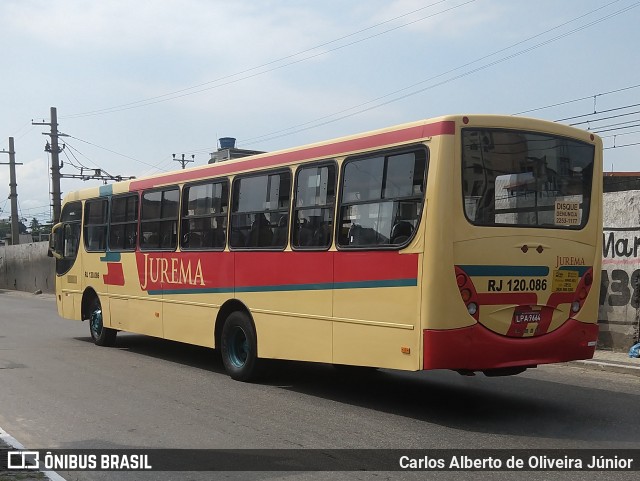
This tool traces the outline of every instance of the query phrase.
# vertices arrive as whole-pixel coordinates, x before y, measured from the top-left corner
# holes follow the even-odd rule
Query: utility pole
[[[185,168],[187,163],[194,162],[195,155],[191,155],[191,159],[185,159],[185,154],[181,154],[181,160],[180,158],[176,158],[176,154],[173,154],[173,161],[176,161],[181,163],[183,171]]]
[[[47,142],[45,151],[50,152],[52,161],[51,163],[52,195],[53,218],[52,220],[54,224],[60,220],[61,206],[60,171],[59,154],[63,150],[59,147],[58,138],[66,135],[58,133],[57,110],[55,107],[50,107],[50,122],[32,122],[32,125],[46,125],[50,126],[50,133],[42,133],[45,135],[49,135],[51,139],[51,143]]]
[[[16,164],[15,160],[14,139],[13,137],[9,137],[9,151],[3,150],[0,153],[5,153],[9,154],[9,163],[0,163],[0,165],[10,165],[10,193],[9,197],[11,201],[11,239],[12,245],[19,245],[19,223],[17,197],[17,187],[15,167],[17,165],[22,165],[22,163]]]

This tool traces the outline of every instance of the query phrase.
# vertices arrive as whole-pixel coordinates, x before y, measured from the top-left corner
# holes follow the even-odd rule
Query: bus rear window
[[[581,229],[588,221],[595,149],[593,145],[553,135],[502,129],[462,129],[462,181],[465,215],[472,224],[483,226],[512,226]]]

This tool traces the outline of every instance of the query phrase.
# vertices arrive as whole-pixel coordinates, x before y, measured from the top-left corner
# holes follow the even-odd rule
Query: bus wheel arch
[[[262,374],[264,362],[258,358],[258,344],[257,333],[253,319],[247,307],[239,301],[231,300],[223,305],[217,317],[214,334],[216,346],[220,351],[224,366],[226,371],[232,379],[245,382],[255,381]]]
[[[242,311],[251,317],[249,310],[244,303],[236,299],[230,299],[221,306],[216,317],[214,328],[214,345],[215,349],[220,349],[222,330],[226,320],[234,311]]]
[[[97,293],[91,288],[87,288],[83,294],[81,305],[81,319],[89,321],[90,333],[95,344],[99,346],[113,346],[116,340],[117,330],[105,327],[103,323],[102,308],[100,299]]]

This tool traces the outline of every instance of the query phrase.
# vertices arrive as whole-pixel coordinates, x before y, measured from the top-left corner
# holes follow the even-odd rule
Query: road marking
[[[9,434],[0,427],[0,440],[11,446],[13,448],[19,450],[24,450],[26,449],[22,444]],[[41,471],[49,480],[54,481],[67,481],[67,480],[54,471]]]

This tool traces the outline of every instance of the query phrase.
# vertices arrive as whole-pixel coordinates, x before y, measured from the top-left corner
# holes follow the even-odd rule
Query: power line
[[[584,121],[570,124],[568,125],[573,126],[585,124],[589,124],[599,122],[616,118],[625,117],[629,115],[634,115],[640,113],[640,111],[633,111],[635,112],[631,112],[605,117],[595,119],[591,119]]]
[[[32,207],[28,207],[24,209],[26,210],[32,210],[39,209],[47,207],[49,207],[49,204],[47,204],[45,205],[38,206]]]
[[[62,152],[64,153],[66,158],[67,158],[67,163],[71,165],[73,167],[78,170],[79,170],[83,169],[79,166],[74,164],[71,159],[68,152],[65,150]],[[71,153],[72,156],[73,154],[73,152],[69,152]],[[75,156],[74,157],[75,159]],[[77,161],[77,158],[76,159]]]
[[[624,129],[640,127],[640,123],[632,125],[621,127],[612,128],[601,130],[595,130],[592,132],[599,134],[599,133],[612,131]],[[637,119],[636,122],[638,121]],[[617,124],[612,124],[615,125]]]
[[[640,133],[640,130],[636,131],[628,132],[624,132],[617,134],[612,134],[604,136],[601,136],[601,138],[608,138],[620,136],[629,135],[637,133]]]
[[[619,148],[634,146],[640,145],[640,142],[635,142],[637,143],[631,143],[627,144],[617,145],[609,147],[604,147],[603,150],[608,150],[612,149]]]
[[[82,139],[69,135],[68,137],[93,146],[109,152],[117,155],[151,167],[156,168],[156,166],[141,160],[134,158],[130,156],[96,144],[92,142]],[[84,156],[87,158],[89,157]]]
[[[495,61],[447,79],[437,84],[428,86],[425,88],[374,106],[316,125],[308,128],[314,128],[374,109],[390,103],[395,102],[424,91],[452,81],[490,67],[545,45],[606,20],[638,6],[639,2],[633,4],[620,10],[540,43],[499,59]],[[298,127],[313,124],[319,120],[323,120],[340,114],[372,103],[410,89],[416,86],[458,70],[526,42],[550,32],[613,4],[618,2],[612,2],[604,6],[591,11],[546,31],[493,53],[489,55],[485,56],[439,75],[396,91],[368,102],[316,120],[295,126],[248,140],[261,139],[271,140],[285,135],[267,138],[274,134],[288,131]],[[158,164],[154,165],[115,151],[100,146],[76,137],[71,137],[78,140],[146,165],[154,169],[163,170],[158,168]],[[599,96],[639,87],[640,85],[636,85],[628,87],[598,94],[595,96]],[[593,96],[581,98],[553,105],[562,105],[580,100],[584,100],[593,98]],[[547,106],[521,112],[517,114],[530,112],[551,107]],[[308,129],[307,128],[284,134],[288,135]]]
[[[20,127],[12,134],[5,137],[14,137],[16,141],[17,140],[18,140],[26,135],[33,130],[33,126],[25,132],[18,136],[18,132],[19,133],[24,129],[31,124],[31,121],[28,121]]]
[[[89,169],[89,167],[83,164],[73,152],[74,151],[94,165],[95,167],[100,168],[100,166],[89,157],[85,154],[80,151],[70,143],[68,142],[65,144],[69,147],[71,155],[75,158],[79,165],[80,163],[80,167],[74,166],[75,167],[80,170],[81,168]]]
[[[634,119],[625,121],[621,122],[618,122],[607,125],[605,125],[597,127],[595,128],[602,129],[612,127],[629,124],[635,122],[640,122],[640,119]]]
[[[78,161],[82,167],[73,166],[80,170],[80,175],[74,174],[65,174],[61,177],[85,180],[103,180],[106,185],[108,180],[113,180],[118,181],[136,178],[134,177],[124,177],[120,175],[115,176],[111,174],[94,162],[88,157],[77,149],[72,146],[67,142],[68,146],[87,159],[98,168],[90,168]],[[86,170],[94,172],[90,174],[85,173]],[[77,161],[77,158],[72,151],[72,154]]]
[[[2,207],[1,209],[0,207],[0,212],[4,212],[4,211],[6,207],[6,205],[9,199],[9,197],[5,197],[5,201]]]
[[[159,161],[159,163],[155,165],[150,169],[146,170],[142,175],[146,175],[151,172],[154,171],[166,172],[170,169],[164,167],[168,167],[169,163],[173,161],[171,157],[165,157],[163,160]],[[167,164],[166,166],[164,165]]]
[[[640,84],[634,85],[606,92],[584,97],[574,99],[545,106],[531,109],[515,113],[512,115],[519,115],[532,112],[565,105],[577,102],[595,98],[596,97],[607,95],[640,87]],[[580,116],[570,117],[569,118],[554,120],[557,122],[568,120],[579,117]],[[591,115],[593,114],[585,114],[582,116]]]
[[[462,73],[421,89],[363,109],[360,108],[378,101],[411,89],[415,87],[462,69],[546,34],[620,1],[617,0],[606,5],[590,11],[552,28],[472,61],[421,81],[399,90],[395,91],[372,100],[314,120],[259,136],[244,140],[243,144],[248,145],[261,141],[267,141],[318,127],[354,116],[409,97],[452,81],[472,74],[518,56],[589,27],[625,12],[640,5],[639,2],[596,20],[552,38],[479,67]],[[361,109],[351,113],[346,113],[356,109]],[[342,117],[332,118],[342,114]]]
[[[441,0],[439,1],[374,25],[331,41],[326,42],[316,46],[239,72],[221,77],[195,86],[182,89],[162,95],[103,109],[73,114],[63,118],[74,118],[111,113],[138,108],[192,95],[252,78],[333,52],[365,41],[450,11],[474,2],[476,0],[470,0],[438,12],[371,35],[321,52],[312,54],[296,60],[258,72],[208,87],[204,86],[219,82],[251,72],[321,48],[390,22],[449,0]]]
[[[640,104],[634,104],[630,105],[598,111],[595,111],[591,113],[585,114],[569,117],[562,119],[555,120],[556,122],[560,122],[570,120],[596,115],[625,109],[640,106]],[[587,98],[594,98],[599,95],[606,95],[604,94],[597,94]],[[569,124],[572,125],[578,125],[576,124]]]

